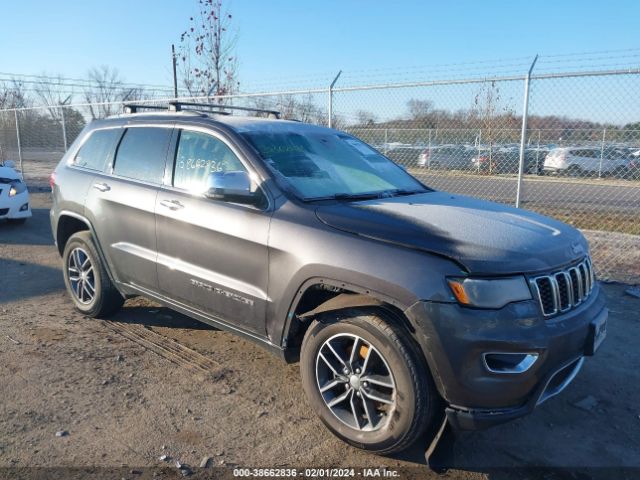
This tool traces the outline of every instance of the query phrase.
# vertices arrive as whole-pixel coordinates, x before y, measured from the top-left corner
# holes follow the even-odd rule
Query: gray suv
[[[106,317],[119,309],[127,297],[144,296],[201,321],[251,339],[290,362],[300,362],[302,383],[311,407],[334,434],[354,446],[384,454],[405,449],[430,427],[449,424],[458,429],[479,429],[520,417],[565,388],[605,337],[607,313],[604,296],[595,279],[586,240],[575,228],[535,213],[431,189],[367,144],[341,131],[292,121],[231,115],[228,107],[173,103],[161,111],[143,112],[131,105],[128,113],[88,124],[52,174],[51,228],[63,261],[64,281],[77,310],[90,317]]]

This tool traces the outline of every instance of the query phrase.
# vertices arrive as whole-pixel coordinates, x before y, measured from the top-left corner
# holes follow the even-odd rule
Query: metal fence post
[[[341,74],[341,70],[340,70],[330,85],[328,93],[329,97],[328,102],[328,125],[331,129],[333,125],[333,88]]]
[[[17,145],[19,162],[21,175],[24,181],[23,161],[23,158],[21,146],[21,140],[19,124],[18,114],[17,110],[14,110],[16,130]]]
[[[538,130],[537,142],[536,157],[536,169],[535,173],[537,174],[540,172],[539,159],[540,153],[540,149],[541,133],[539,128]]]
[[[605,146],[606,136],[606,128],[604,128],[603,131],[602,139],[601,144],[601,153],[600,157],[599,166],[598,178],[601,178],[603,161],[604,150]]]
[[[432,130],[431,127],[428,131],[428,146],[427,165],[426,163],[427,169],[430,169],[431,155]]]
[[[480,167],[481,163],[480,161],[481,151],[482,131],[483,130],[479,129],[478,134],[476,138],[477,144],[477,172],[480,172]]]
[[[66,128],[65,121],[64,106],[60,105],[61,113],[61,119],[62,131],[63,139],[64,151],[66,152],[68,149],[68,144]]]
[[[531,74],[538,58],[538,55],[536,55],[525,78],[524,98],[523,102],[522,125],[520,147],[520,152],[516,198],[515,207],[520,208],[522,184],[524,169],[525,157],[525,147],[527,128],[529,94]]]

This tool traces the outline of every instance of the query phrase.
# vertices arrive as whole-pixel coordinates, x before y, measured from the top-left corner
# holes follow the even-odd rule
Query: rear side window
[[[204,133],[182,130],[176,155],[173,186],[196,193],[204,192],[207,176],[213,172],[243,171],[245,169],[241,162],[229,147],[219,139]]]
[[[105,129],[103,130],[97,130],[91,133],[78,152],[74,160],[74,165],[98,171],[104,171],[107,165],[111,162],[117,141],[122,133],[122,129]]]
[[[164,173],[166,154],[172,130],[169,128],[149,127],[128,128],[117,150],[114,169],[114,173],[120,176],[152,183],[161,184]]]

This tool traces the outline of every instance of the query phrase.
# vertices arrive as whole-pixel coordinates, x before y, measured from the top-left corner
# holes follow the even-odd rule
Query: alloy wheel
[[[68,256],[67,269],[69,281],[73,294],[78,301],[83,304],[88,304],[93,301],[95,294],[95,272],[89,256],[84,249],[77,247],[72,250]]]
[[[316,378],[319,391],[327,407],[340,421],[352,428],[362,431],[374,431],[384,427],[396,407],[396,388],[393,376],[386,360],[379,351],[363,338],[353,334],[337,334],[325,341],[316,355]]]

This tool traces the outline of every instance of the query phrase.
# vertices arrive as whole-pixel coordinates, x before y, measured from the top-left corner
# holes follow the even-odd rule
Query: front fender
[[[269,244],[270,255],[269,276],[269,297],[274,299],[267,312],[266,332],[271,341],[282,345],[296,305],[306,290],[314,284],[325,282],[340,289],[370,296],[404,311],[419,300],[449,302],[454,300],[444,278],[465,273],[454,261],[418,250],[390,244],[350,233],[336,230],[318,221],[312,210],[288,203],[276,210],[271,224]]]

